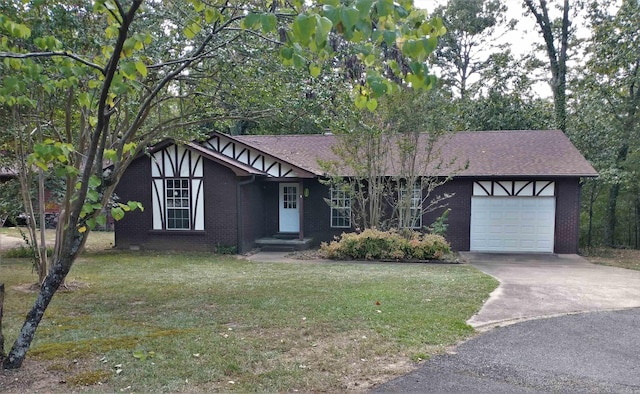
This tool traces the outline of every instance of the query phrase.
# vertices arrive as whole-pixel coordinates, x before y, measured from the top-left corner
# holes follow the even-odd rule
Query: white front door
[[[470,250],[482,252],[553,252],[554,246],[555,208],[555,197],[477,197],[473,196],[471,203],[471,217]]]
[[[286,232],[295,233],[300,231],[299,220],[300,222],[299,214],[298,183],[279,183],[279,232]]]

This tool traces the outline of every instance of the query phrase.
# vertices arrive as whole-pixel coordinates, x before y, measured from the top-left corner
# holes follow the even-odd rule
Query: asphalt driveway
[[[460,254],[465,261],[482,271],[497,278],[501,283],[486,302],[482,309],[467,322],[481,331],[494,327],[535,318],[594,311],[604,311],[640,307],[640,271],[636,271],[592,264],[577,255],[527,254],[493,254],[468,252]]]
[[[640,393],[640,272],[591,264],[578,255],[528,255],[463,253],[463,259],[484,272],[497,278],[501,283],[486,302],[482,310],[467,322],[484,333],[458,346],[450,353],[434,357],[412,373],[376,387],[373,392],[466,392],[482,393],[577,392]]]
[[[596,312],[533,320],[517,324],[496,328],[460,345],[451,353],[433,357],[414,372],[376,387],[372,392],[456,393],[640,393],[640,329],[640,308],[620,311]]]

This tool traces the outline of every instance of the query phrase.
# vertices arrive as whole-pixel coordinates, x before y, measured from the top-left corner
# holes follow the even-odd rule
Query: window
[[[297,186],[284,186],[283,191],[283,209],[297,209],[297,201],[298,199]]]
[[[422,189],[418,186],[414,186],[411,193],[410,206],[410,221],[408,225],[404,223],[406,216],[406,207],[405,199],[407,196],[407,191],[406,187],[402,187],[399,192],[399,228],[422,228]]]
[[[347,191],[332,189],[330,190],[331,197],[331,227],[336,228],[351,228],[351,199],[349,194]]]
[[[166,185],[166,215],[167,219],[166,224],[167,229],[173,229],[190,230],[190,214],[189,181],[188,179],[176,178],[165,179]]]

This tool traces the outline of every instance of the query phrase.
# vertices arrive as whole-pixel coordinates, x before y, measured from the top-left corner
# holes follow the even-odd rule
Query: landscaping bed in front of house
[[[420,362],[473,335],[475,331],[464,322],[481,308],[483,302],[497,285],[495,280],[466,265],[325,263],[321,264],[257,263],[231,257],[213,255],[114,251],[109,253],[86,252],[69,274],[68,282],[85,284],[55,296],[40,326],[23,371],[0,371],[0,385],[5,392],[44,391],[193,391],[328,391],[363,390],[408,372]],[[28,259],[1,259],[0,275],[6,286],[3,327],[8,351],[36,295],[23,286],[35,280]]]

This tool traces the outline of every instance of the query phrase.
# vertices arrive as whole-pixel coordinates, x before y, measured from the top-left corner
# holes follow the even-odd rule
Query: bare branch
[[[57,52],[49,51],[51,52],[35,52],[20,54],[21,53],[4,52],[0,52],[0,58],[7,58],[22,59],[38,57],[67,57],[77,61],[85,65],[95,69],[99,71],[104,75],[105,73],[105,69],[99,65],[91,62],[76,55],[67,51]]]
[[[247,33],[258,37],[265,41],[266,41],[279,46],[283,44],[283,43],[277,40],[269,38],[265,36],[254,30],[249,29],[231,28],[226,29],[229,31],[235,31]]]

